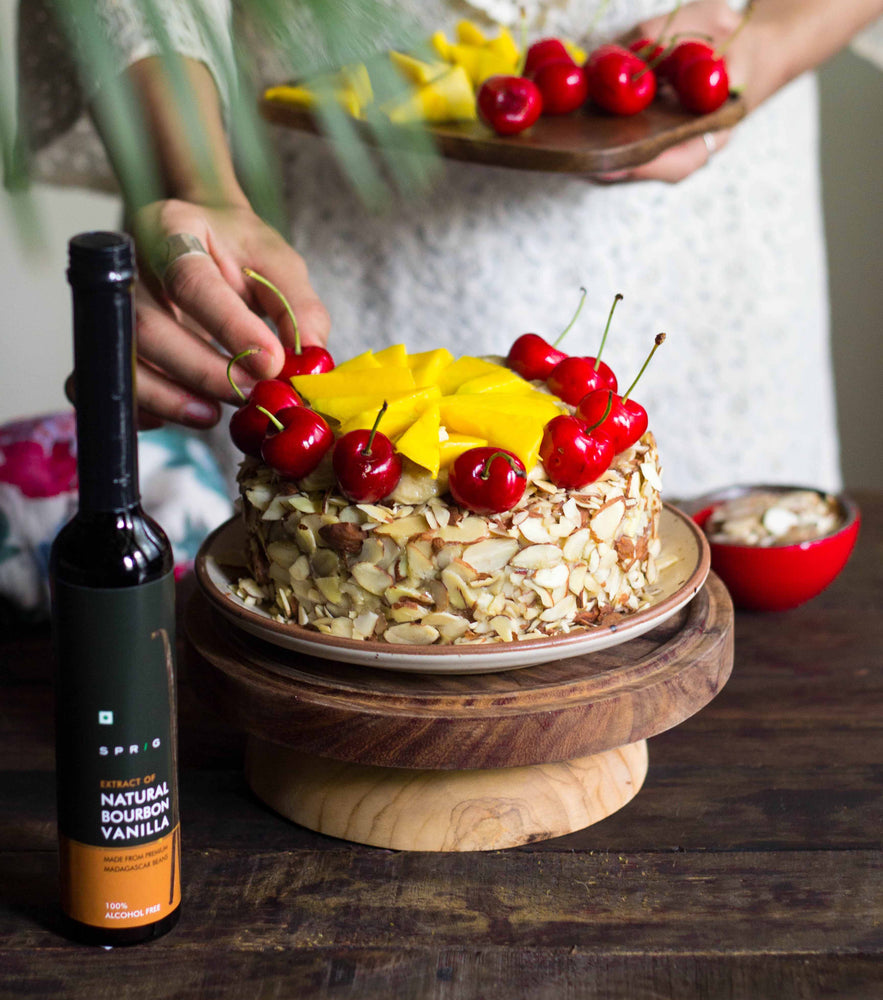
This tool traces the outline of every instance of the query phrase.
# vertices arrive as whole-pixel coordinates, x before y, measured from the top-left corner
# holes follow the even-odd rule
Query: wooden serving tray
[[[464,676],[397,673],[315,659],[277,647],[237,629],[212,609],[202,592],[193,594],[185,621],[194,686],[226,719],[249,734],[246,773],[254,793],[283,815],[319,832],[377,846],[424,850],[494,849],[564,834],[593,823],[620,808],[636,794],[647,772],[646,739],[678,724],[708,703],[726,683],[733,661],[733,608],[725,586],[712,574],[692,602],[656,630],[608,650],[503,673]]]
[[[695,136],[731,127],[745,116],[745,106],[742,97],[733,94],[722,107],[708,115],[696,115],[682,109],[670,95],[662,93],[647,109],[636,115],[626,117],[609,115],[591,106],[568,116],[543,117],[528,131],[512,137],[499,137],[480,121],[424,126],[442,156],[453,160],[526,170],[571,173],[601,173],[634,167],[650,161],[666,149]],[[270,122],[297,130],[322,134],[321,121],[311,112],[262,98],[259,105],[262,116]],[[419,126],[392,128],[387,124],[383,131],[384,142],[394,142],[398,134],[404,146],[410,144],[410,132]],[[356,129],[367,144],[377,144],[377,135],[368,123],[355,120]]]

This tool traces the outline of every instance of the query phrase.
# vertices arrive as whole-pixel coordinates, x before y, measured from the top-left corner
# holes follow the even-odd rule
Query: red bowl
[[[712,568],[726,585],[736,606],[744,609],[768,611],[784,610],[796,607],[816,596],[832,583],[845,565],[854,546],[860,528],[860,513],[857,505],[843,494],[837,498],[844,521],[837,530],[819,538],[789,545],[763,547],[741,544],[722,543],[709,539]],[[775,486],[749,486],[726,489],[703,498],[701,509],[692,514],[694,521],[703,528],[714,509],[724,502],[753,491],[789,492],[807,487]]]

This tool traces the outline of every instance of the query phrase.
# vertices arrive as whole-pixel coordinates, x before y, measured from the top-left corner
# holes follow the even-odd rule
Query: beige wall
[[[834,361],[837,380],[845,481],[850,488],[883,488],[883,452],[878,441],[883,422],[883,397],[880,374],[883,369],[883,338],[879,335],[883,301],[881,234],[883,230],[883,202],[880,197],[881,137],[883,130],[883,74],[850,53],[843,53],[822,70],[823,171],[831,273]],[[7,198],[0,194],[0,422],[65,406],[62,383],[70,369],[70,313],[68,291],[64,276],[67,238],[84,229],[115,227],[119,211],[114,198],[81,192],[39,188],[35,200],[46,231],[46,249],[31,255],[22,253]]]

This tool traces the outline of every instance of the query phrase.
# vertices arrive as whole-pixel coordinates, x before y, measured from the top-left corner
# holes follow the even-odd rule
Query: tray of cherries
[[[527,170],[566,173],[604,173],[638,166],[651,160],[670,147],[697,136],[734,126],[746,113],[744,99],[731,88],[726,57],[727,49],[746,19],[717,48],[706,39],[662,32],[657,39],[641,38],[628,45],[607,43],[585,53],[559,37],[546,37],[524,46],[512,72],[499,72],[473,82],[474,97],[465,99],[470,113],[465,115],[462,94],[451,120],[427,118],[380,130],[385,143],[395,142],[397,131],[404,137],[417,126],[430,132],[438,152],[448,159]],[[310,109],[265,99],[260,110],[270,121],[299,130],[322,132],[321,118]],[[370,121],[354,120],[355,128],[369,144],[379,139]]]

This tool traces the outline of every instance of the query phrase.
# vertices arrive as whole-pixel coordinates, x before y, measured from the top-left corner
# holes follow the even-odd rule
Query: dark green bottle
[[[175,674],[175,599],[172,549],[163,531],[140,507],[135,412],[132,287],[136,273],[131,239],[119,233],[90,232],[70,240],[68,280],[72,286],[79,492],[78,513],[59,533],[52,547],[50,564],[56,667],[56,758],[61,902],[65,931],[78,940],[106,946],[132,944],[156,938],[174,927],[180,912],[180,830],[178,812]]]

